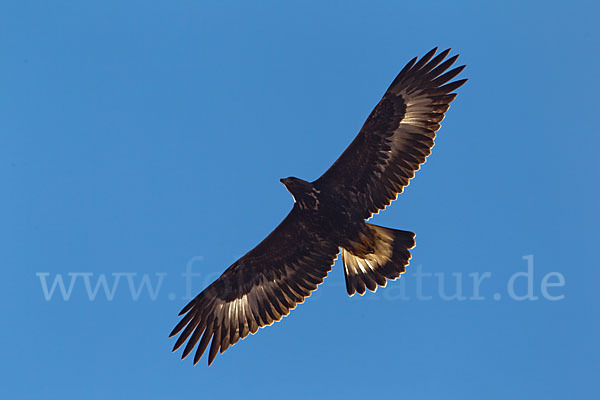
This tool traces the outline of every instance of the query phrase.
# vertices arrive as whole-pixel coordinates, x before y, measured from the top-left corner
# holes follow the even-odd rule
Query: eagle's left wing
[[[435,133],[439,128],[445,113],[456,96],[453,91],[465,83],[466,79],[449,82],[466,67],[462,66],[447,71],[456,60],[458,55],[445,59],[450,50],[445,50],[435,57],[436,47],[420,59],[416,58],[409,62],[394,80],[379,103],[371,113],[356,138],[332,166],[315,183],[335,189],[344,198],[350,200],[347,205],[364,218],[368,218],[391,203],[409,182],[431,151],[434,144]]]
[[[171,336],[183,331],[175,344],[173,352],[189,340],[181,357],[185,358],[200,341],[194,357],[194,364],[198,362],[211,340],[208,362],[210,366],[219,350],[222,354],[227,348],[251,333],[256,333],[259,328],[269,325],[285,316],[315,290],[329,272],[339,249],[314,222],[302,217],[295,206],[288,215],[274,231],[257,246],[233,264],[214,282],[183,308],[179,315],[185,315],[172,332]]]

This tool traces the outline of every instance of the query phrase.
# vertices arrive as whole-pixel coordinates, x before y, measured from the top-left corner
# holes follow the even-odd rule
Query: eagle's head
[[[279,181],[284,184],[289,192],[290,192],[296,201],[298,201],[303,198],[307,195],[312,192],[313,186],[311,183],[295,177],[287,177],[289,178],[284,178]]]

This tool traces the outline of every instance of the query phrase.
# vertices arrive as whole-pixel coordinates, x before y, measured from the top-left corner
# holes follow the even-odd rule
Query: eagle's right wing
[[[208,363],[212,363],[218,351],[223,352],[231,345],[244,338],[250,333],[254,334],[259,328],[269,325],[285,316],[315,290],[329,272],[339,250],[336,244],[329,240],[316,224],[300,216],[296,207],[294,208],[275,230],[256,247],[232,265],[214,282],[183,308],[179,315],[185,315],[172,332],[171,336],[183,331],[176,342],[173,351],[177,350],[187,339],[188,341],[181,358],[186,357],[200,341],[194,359],[194,364],[198,362],[211,340]]]
[[[431,151],[434,144],[435,133],[439,128],[445,113],[456,96],[453,91],[465,83],[466,79],[449,82],[466,67],[462,66],[447,71],[456,60],[458,55],[445,59],[450,49],[442,52],[434,58],[437,47],[420,59],[416,58],[409,62],[394,80],[379,103],[371,113],[356,138],[332,166],[315,183],[337,190],[341,197],[350,200],[347,205],[364,218],[368,217],[389,205],[409,182]]]

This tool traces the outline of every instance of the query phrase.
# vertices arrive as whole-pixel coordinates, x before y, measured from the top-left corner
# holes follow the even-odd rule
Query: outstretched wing
[[[454,63],[459,55],[446,59],[450,49],[443,51],[434,58],[436,47],[420,59],[415,58],[408,63],[395,79],[379,103],[371,113],[356,138],[332,166],[315,182],[333,188],[341,194],[340,198],[347,198],[355,212],[367,218],[390,204],[409,182],[431,151],[434,144],[435,133],[439,128],[450,103],[457,96],[453,91],[465,83],[466,79],[447,83],[464,69],[464,65],[446,72]]]
[[[218,351],[222,353],[230,346],[262,327],[269,325],[285,316],[315,290],[329,272],[339,250],[336,244],[328,239],[324,232],[320,231],[316,222],[300,216],[295,206],[287,217],[266,239],[227,269],[220,277],[183,308],[179,315],[185,315],[172,332],[171,336],[183,331],[176,342],[173,351],[177,350],[187,340],[187,344],[182,355],[182,359],[186,357],[200,341],[194,359],[194,365],[201,358],[211,340],[208,363],[212,363]]]

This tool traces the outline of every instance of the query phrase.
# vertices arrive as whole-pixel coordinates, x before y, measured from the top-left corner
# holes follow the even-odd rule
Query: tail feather
[[[361,234],[361,243],[352,243],[352,248],[342,248],[342,256],[345,274],[347,291],[350,296],[357,292],[362,296],[367,289],[374,292],[378,286],[386,287],[387,280],[395,280],[403,273],[411,257],[409,250],[415,246],[415,233],[387,228],[367,223],[367,234]]]

